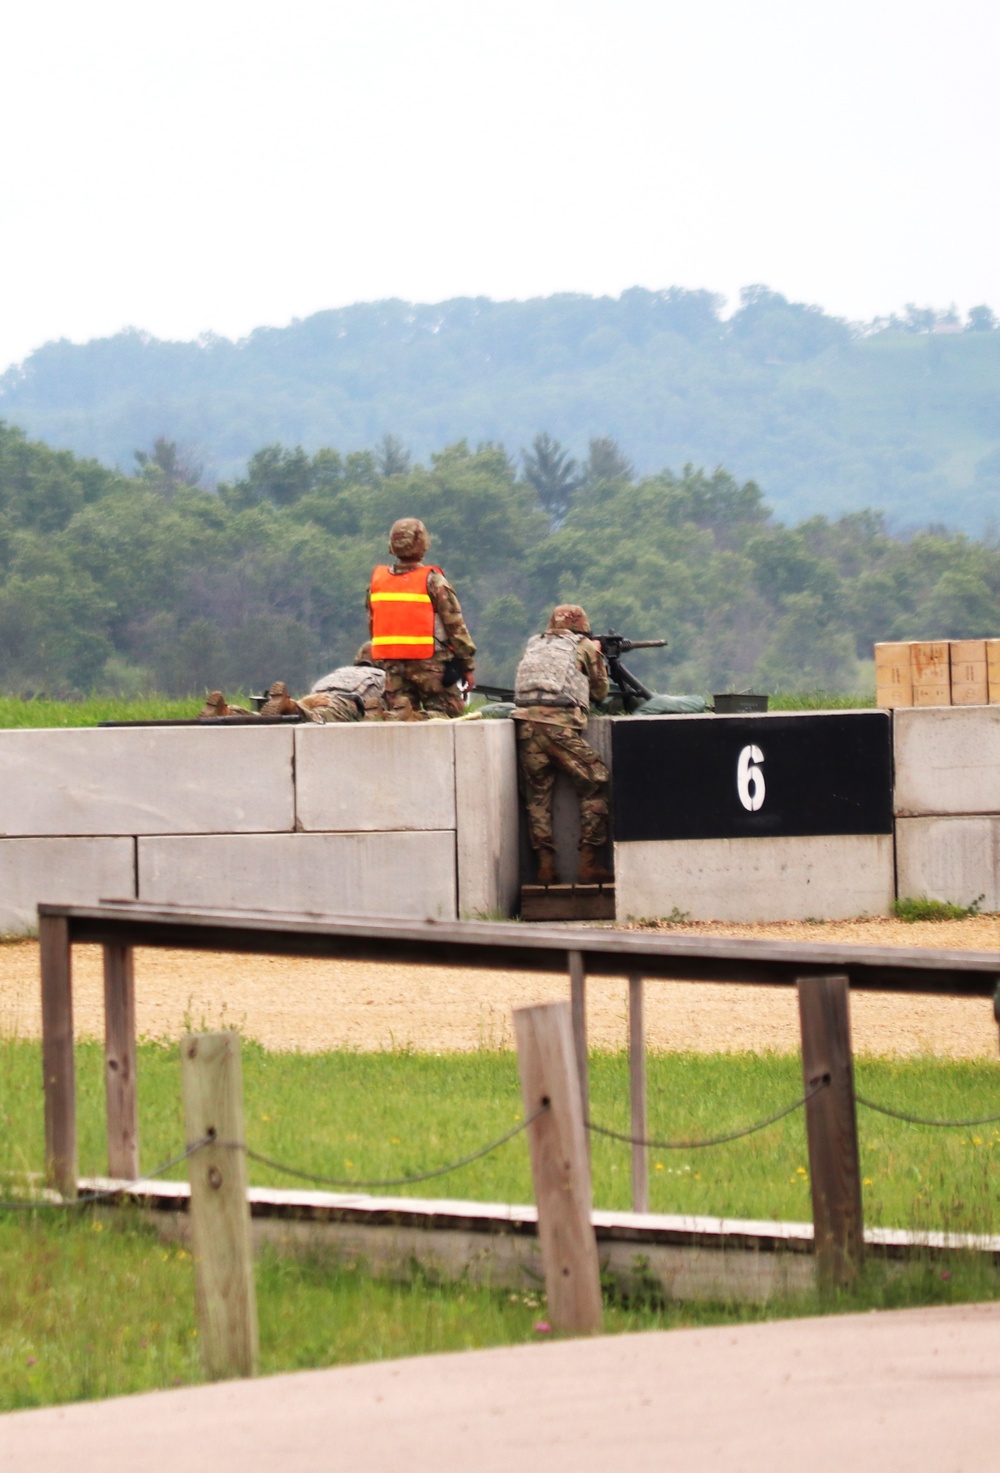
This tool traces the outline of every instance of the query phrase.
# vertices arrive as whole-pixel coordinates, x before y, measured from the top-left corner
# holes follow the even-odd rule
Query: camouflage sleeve
[[[609,689],[609,682],[606,664],[600,647],[589,640],[583,640],[578,648],[583,660],[584,669],[589,679],[591,702],[598,703],[607,696]]]
[[[465,624],[460,605],[454,590],[446,578],[441,574],[432,571],[428,579],[427,590],[444,627],[451,650],[468,664],[470,669],[474,667],[476,647]]]

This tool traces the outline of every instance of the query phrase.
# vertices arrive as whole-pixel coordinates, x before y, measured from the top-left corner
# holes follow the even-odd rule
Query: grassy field
[[[163,1243],[129,1214],[87,1209],[70,1212],[0,1212],[0,1410],[199,1381],[191,1254]],[[248,1141],[255,1148],[313,1171],[352,1178],[404,1174],[456,1158],[504,1132],[521,1114],[515,1059],[511,1054],[277,1054],[243,1043]],[[264,1371],[529,1341],[546,1312],[541,1296],[428,1283],[418,1272],[406,1286],[385,1284],[318,1258],[282,1259],[268,1250],[256,1268]],[[991,1231],[996,1224],[998,1129],[933,1131],[859,1111],[866,1220],[893,1225]],[[809,1220],[810,1204],[802,1112],[744,1141],[716,1149],[651,1153],[653,1210]],[[648,1061],[651,1133],[700,1138],[758,1119],[801,1093],[797,1061],[784,1056],[653,1055]],[[882,1307],[997,1297],[1000,1284],[991,1264],[955,1260],[910,1264],[902,1273],[872,1262],[857,1293],[821,1306],[813,1297],[763,1306],[606,1301],[608,1331],[716,1323],[842,1308]],[[860,1060],[858,1090],[895,1107],[948,1118],[1000,1112],[1000,1070],[996,1064]],[[42,1167],[43,1126],[38,1045],[9,1038],[0,1042],[0,1195],[11,1195],[21,1173]],[[183,1141],[177,1047],[144,1042],[139,1063],[142,1157],[145,1170],[174,1153]],[[526,1142],[522,1135],[486,1159],[413,1192],[493,1200],[531,1201]],[[98,1044],[78,1047],[80,1154],[84,1174],[104,1170],[102,1059]],[[627,1061],[623,1055],[596,1054],[592,1061],[592,1116],[598,1122],[627,1129]],[[595,1202],[602,1206],[628,1206],[628,1147],[593,1139]],[[295,1185],[251,1162],[251,1181]]]
[[[151,1230],[124,1215],[90,1210],[70,1216],[0,1214],[0,1412],[200,1382],[201,1378],[194,1302],[193,1263],[188,1249],[162,1243]],[[405,1285],[374,1281],[362,1270],[335,1266],[318,1257],[280,1258],[268,1248],[255,1265],[263,1374],[544,1339],[544,1296],[459,1285],[434,1285],[416,1272]],[[904,1273],[890,1273],[884,1264],[868,1265],[857,1293],[821,1303],[813,1296],[770,1304],[671,1304],[649,1299],[625,1304],[606,1294],[604,1328],[607,1333],[752,1321],[830,1311],[980,1300],[997,1296],[996,1273],[983,1264],[953,1262],[946,1268],[939,1263],[912,1264]]]
[[[176,698],[154,695],[137,698],[113,697],[91,697],[77,701],[59,701],[42,698],[32,699],[0,695],[0,729],[19,728],[80,727],[94,726],[104,721],[178,719],[194,718],[201,708],[202,701],[199,697]],[[854,709],[873,705],[873,695],[833,695],[821,692],[779,695],[771,697],[770,710]],[[250,707],[249,696],[238,692],[226,692],[230,702]]]
[[[409,1053],[277,1053],[243,1042],[248,1144],[269,1156],[316,1173],[352,1180],[403,1176],[452,1161],[502,1134],[522,1116],[515,1055],[507,1051],[436,1055]],[[911,1126],[858,1107],[866,1221],[892,1227],[1000,1231],[995,1163],[1000,1153],[1000,1126],[944,1131]],[[810,1205],[803,1111],[749,1138],[710,1150],[651,1151],[651,1210],[808,1221]],[[760,1119],[802,1094],[798,1060],[786,1055],[652,1055],[649,1059],[649,1130],[653,1137],[691,1140],[716,1135]],[[857,1062],[858,1093],[901,1110],[948,1120],[1000,1114],[1000,1066],[991,1062],[861,1059]],[[43,1121],[38,1044],[7,1039],[0,1047],[0,1174],[8,1178],[43,1166]],[[147,1042],[140,1047],[139,1081],[142,1164],[147,1170],[176,1153],[183,1141],[177,1047]],[[532,1200],[526,1141],[520,1136],[488,1157],[413,1193],[522,1203]],[[93,1042],[77,1047],[81,1173],[104,1172],[102,1050]],[[628,1127],[626,1055],[597,1053],[591,1067],[591,1115],[596,1122],[625,1132]],[[629,1149],[624,1145],[595,1136],[592,1142],[595,1205],[610,1208],[629,1207]],[[295,1185],[292,1180],[251,1162],[251,1179],[255,1184]]]

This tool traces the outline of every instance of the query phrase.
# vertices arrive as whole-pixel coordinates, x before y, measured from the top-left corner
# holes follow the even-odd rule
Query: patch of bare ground
[[[512,1046],[511,1009],[520,1005],[566,997],[565,976],[359,963],[141,950],[136,955],[138,1027],[144,1037],[177,1038],[188,1026],[237,1026],[270,1049],[410,1049],[434,1052]],[[651,982],[647,989],[647,1029],[650,1047],[664,1051],[798,1051],[797,1006],[792,988]],[[855,1048],[862,1053],[901,1056],[923,1054],[957,1058],[998,1057],[997,1029],[988,1000],[858,994],[851,999]],[[1000,965],[1000,915],[909,925],[889,918],[744,925],[705,922],[655,925],[676,934],[997,951]],[[0,945],[0,1034],[37,1038],[40,1026],[37,942],[27,941]],[[626,1041],[625,983],[593,980],[588,991],[590,1034],[596,1048],[621,1049]],[[80,1036],[99,1037],[103,1029],[101,953],[97,947],[78,947],[74,953],[76,1027]]]

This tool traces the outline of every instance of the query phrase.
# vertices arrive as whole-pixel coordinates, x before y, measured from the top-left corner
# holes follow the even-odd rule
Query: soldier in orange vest
[[[385,701],[390,710],[412,706],[413,711],[455,717],[464,714],[464,694],[460,682],[471,681],[476,650],[465,623],[456,593],[439,567],[422,563],[431,543],[425,524],[411,517],[395,521],[388,540],[395,562],[374,568],[367,597],[373,661],[386,671]]]

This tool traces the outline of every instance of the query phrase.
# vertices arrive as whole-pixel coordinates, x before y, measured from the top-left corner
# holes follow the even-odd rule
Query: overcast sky
[[[0,237],[0,369],[56,336],[81,341],[132,325],[182,340],[210,330],[231,337],[334,306],[391,296],[431,302],[463,294],[521,298],[561,291],[616,294],[630,285],[708,287],[735,302],[741,285],[758,282],[851,318],[867,318],[907,303],[1000,306],[997,73],[1000,9],[995,0],[371,0],[173,0],[172,4],[111,0],[24,0],[5,16],[0,67],[3,215]]]

